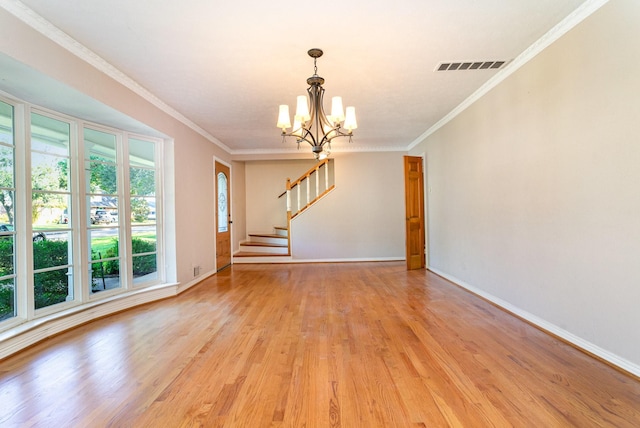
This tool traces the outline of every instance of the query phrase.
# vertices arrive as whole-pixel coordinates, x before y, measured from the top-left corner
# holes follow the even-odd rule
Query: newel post
[[[287,178],[286,181],[286,201],[287,211],[290,215],[291,209],[291,194],[290,196],[291,190],[291,185],[290,178]]]

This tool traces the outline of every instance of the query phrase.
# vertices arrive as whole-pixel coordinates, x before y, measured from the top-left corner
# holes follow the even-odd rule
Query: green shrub
[[[13,253],[13,239],[9,238],[0,239],[0,276],[9,275],[13,273],[13,266],[14,262]]]
[[[103,263],[104,274],[108,276],[111,275],[119,275],[119,260],[111,260]],[[102,256],[103,259],[110,258],[117,258],[119,255],[119,241],[115,238],[111,241],[113,242],[112,246],[108,248]]]
[[[156,249],[155,242],[150,242],[146,240],[136,238],[132,238],[132,248],[134,256],[133,259],[133,276],[141,276],[157,271],[156,260],[156,255],[154,254],[136,257],[135,254],[150,252],[154,252]]]
[[[12,317],[14,314],[14,305],[15,301],[14,294],[14,287],[12,281],[11,284],[4,284],[0,285],[0,321]]]
[[[134,255],[133,260],[133,276],[140,276],[157,271],[155,254],[142,256],[134,256],[137,254],[150,252],[154,252],[156,248],[155,243],[139,238],[132,238],[132,251]],[[115,275],[119,274],[119,260],[110,260],[103,263],[104,275]],[[117,258],[119,255],[119,241],[114,239],[112,246],[108,248],[102,256],[102,258]]]
[[[68,268],[65,267],[60,269],[38,273],[34,275],[34,296],[36,309],[48,306],[65,301],[69,293],[69,278],[67,275]],[[61,241],[45,240],[33,243],[34,269],[39,269],[56,266],[68,265],[68,245],[67,241]]]
[[[36,309],[66,301],[69,291],[69,279],[67,275],[68,267],[55,270],[37,273],[34,277],[34,296]],[[34,253],[34,269],[39,269],[56,266],[63,266],[68,264],[68,241],[45,240],[33,243]],[[14,290],[12,279],[8,284],[0,284],[0,320],[14,316]],[[13,274],[13,241],[9,239],[0,239],[0,276]],[[133,273],[135,277],[145,275],[156,271],[156,255],[133,256]],[[92,287],[95,291],[97,285],[96,278],[103,274],[107,276],[119,274],[119,259],[102,262],[103,273],[94,271],[92,278]],[[155,243],[143,239],[133,238],[132,243],[133,254],[152,252],[156,250]],[[119,254],[118,241],[114,239],[113,244],[100,256],[104,258],[117,258]],[[100,263],[94,263],[94,267]]]

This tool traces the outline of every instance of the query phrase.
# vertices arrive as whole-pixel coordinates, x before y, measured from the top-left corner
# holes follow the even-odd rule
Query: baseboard
[[[618,369],[627,373],[637,378],[640,378],[640,366],[620,357],[617,355],[563,329],[547,321],[517,307],[503,300],[439,270],[429,266],[429,270],[455,284],[484,299],[492,303],[506,311],[532,324],[542,330],[557,337],[584,352],[604,361]]]
[[[216,271],[215,270],[211,270],[194,278],[194,279],[189,282],[182,284],[178,285],[176,294],[180,294],[185,291],[198,284],[209,277],[215,275]]]
[[[264,263],[346,263],[369,262],[379,262],[402,261],[407,260],[403,257],[375,257],[371,258],[334,258],[312,259],[301,259],[291,258],[287,260],[265,260]],[[236,258],[233,263],[238,263]]]
[[[50,337],[91,321],[137,306],[163,299],[176,296],[179,291],[179,283],[157,285],[113,296],[109,298],[81,305],[47,316],[23,323],[11,329],[0,334],[0,360]]]

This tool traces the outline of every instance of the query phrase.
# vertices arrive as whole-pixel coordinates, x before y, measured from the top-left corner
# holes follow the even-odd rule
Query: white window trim
[[[96,305],[113,306],[114,301],[128,300],[130,296],[136,301],[132,304],[122,302],[129,307],[177,294],[179,290],[177,284],[165,284],[166,276],[163,219],[163,189],[164,143],[163,139],[103,126],[34,105],[7,95],[1,91],[0,100],[13,107],[14,129],[15,222],[15,270],[16,316],[0,321],[0,344],[36,327],[73,314],[80,314],[85,310]],[[31,171],[31,112],[66,122],[70,124],[71,208],[73,284],[74,299],[35,310],[34,304],[32,240],[25,238],[32,236],[32,224],[27,214],[31,208],[31,182],[24,171]],[[91,293],[88,268],[90,261],[87,236],[87,210],[85,199],[84,142],[83,135],[84,127],[113,133],[117,136],[120,149],[118,154],[120,186],[118,192],[120,217],[119,239],[126,244],[120,248],[124,251],[122,269],[127,269],[122,277],[123,287],[98,293]],[[133,275],[129,268],[131,264],[131,222],[129,218],[129,176],[128,143],[130,137],[155,143],[156,209],[156,278],[151,281],[133,284]],[[23,347],[39,340],[42,336],[34,333],[33,338],[25,340]],[[89,315],[80,315],[79,319],[99,317],[93,310]],[[9,350],[0,354],[0,359],[10,354]],[[70,327],[63,322],[60,331]],[[137,297],[141,291],[146,294],[144,298]],[[47,329],[47,335],[52,334],[53,330]]]

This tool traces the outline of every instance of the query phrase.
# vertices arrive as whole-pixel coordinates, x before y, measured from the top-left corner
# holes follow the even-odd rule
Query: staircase
[[[288,177],[286,183],[286,189],[278,198],[286,197],[287,227],[274,227],[273,233],[263,233],[249,234],[247,240],[240,243],[239,251],[233,254],[233,263],[274,263],[287,262],[292,260],[290,239],[291,221],[297,216],[308,209],[336,187],[330,179],[330,159],[324,159],[292,183]]]
[[[291,259],[289,247],[289,235],[287,227],[274,227],[274,233],[268,234],[248,234],[248,240],[241,242],[239,251],[234,254],[234,263],[268,263],[290,261]]]

